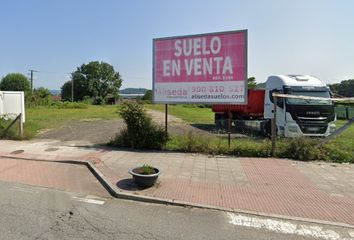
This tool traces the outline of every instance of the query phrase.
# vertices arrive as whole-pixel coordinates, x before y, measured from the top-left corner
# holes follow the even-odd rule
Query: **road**
[[[347,229],[324,226],[313,226],[302,223],[286,221],[283,225],[279,225],[280,220],[262,219],[245,215],[233,214],[219,211],[152,204],[109,198],[105,198],[67,192],[46,188],[6,182],[0,182],[0,239],[103,239],[224,239],[307,239],[304,235],[317,234],[320,239],[352,239],[349,234],[354,234]],[[265,221],[274,224],[273,228],[264,228],[258,224]],[[295,226],[299,230],[308,230],[306,231],[294,231],[289,234],[282,234]]]

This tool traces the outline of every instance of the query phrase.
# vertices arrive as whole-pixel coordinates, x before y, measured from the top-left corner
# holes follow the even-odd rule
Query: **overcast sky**
[[[248,29],[248,76],[255,76],[258,82],[264,82],[270,74],[312,74],[322,79],[327,83],[338,82],[345,79],[354,78],[354,1],[348,0],[288,0],[241,1],[229,0],[174,0],[146,1],[92,0],[0,0],[1,11],[0,18],[0,78],[10,72],[19,72],[27,75],[29,69],[36,69],[35,87],[43,86],[50,89],[59,89],[65,81],[69,80],[68,74],[84,63],[96,60],[111,63],[124,79],[123,87],[139,87],[152,88],[152,39],[159,37]]]

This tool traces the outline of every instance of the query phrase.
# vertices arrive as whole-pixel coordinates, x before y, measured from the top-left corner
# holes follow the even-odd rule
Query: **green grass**
[[[329,159],[342,162],[350,162],[354,163],[354,125],[353,123],[350,127],[334,139],[329,142],[325,146],[328,150],[330,154]],[[344,125],[347,121],[342,120],[338,120],[336,124],[337,127],[340,127]]]
[[[180,118],[190,124],[198,123],[199,124],[214,124],[214,114],[211,109],[212,108],[199,107],[198,105],[194,105],[190,104],[191,105],[168,105],[168,113],[172,115]],[[163,112],[165,111],[165,105],[159,104],[149,104],[145,106],[149,109],[157,110]]]
[[[206,136],[193,136],[172,136],[171,139],[166,146],[166,150],[190,152],[200,152],[210,154],[231,154],[241,156],[264,157],[270,155],[270,148],[271,144],[268,139],[249,138],[243,139],[244,138],[233,139],[229,149],[227,140],[216,136],[204,137]],[[343,162],[350,162],[354,163],[354,125],[352,125],[344,132],[339,136],[325,144],[320,148],[316,150],[316,146],[309,146],[307,150],[307,145],[303,146],[301,143],[287,139],[280,139],[278,143],[277,153],[279,157],[287,157],[293,153],[288,150],[296,148],[296,145],[300,144],[301,148],[300,150],[314,151],[319,154],[312,155],[312,157],[320,156],[324,160]],[[203,124],[214,124],[214,115],[210,108],[200,108],[195,105],[168,105],[169,113],[184,120],[190,124],[198,123]],[[164,112],[166,106],[159,104],[151,104],[146,107],[148,108]],[[336,124],[338,128],[344,125],[348,121],[342,120],[338,120]]]
[[[117,112],[118,108],[117,106],[108,105],[104,106],[100,106],[88,105],[87,109],[62,109],[45,107],[31,108],[26,108],[26,122],[24,128],[25,135],[24,138],[29,139],[35,136],[40,130],[58,128],[62,126],[71,121],[79,121],[83,120],[92,119],[101,120],[99,119],[107,120],[111,119],[120,118]]]
[[[229,149],[227,139],[215,136],[201,136],[189,134],[185,136],[172,136],[165,148],[167,150],[191,152],[198,152],[212,154],[228,154],[240,156],[259,157],[266,157],[270,155],[271,144],[269,139],[250,138],[233,138]],[[88,105],[87,109],[63,109],[43,107],[33,108],[26,108],[25,139],[30,139],[40,132],[41,130],[58,128],[71,121],[92,120],[107,120],[120,118],[117,112],[118,106],[94,106]],[[304,150],[311,151],[322,152],[318,155],[324,160],[342,162],[350,162],[354,163],[354,124],[343,133],[325,144],[321,145],[320,151],[312,146]],[[214,115],[210,108],[202,108],[195,105],[168,105],[169,113],[184,120],[190,124],[214,124]],[[306,144],[287,139],[279,139],[277,153],[279,157],[288,157],[292,154],[291,149],[303,148],[307,148]],[[146,108],[164,112],[165,106],[160,104],[147,104]],[[342,126],[347,122],[343,120],[338,120],[336,124],[338,128]]]
[[[171,136],[170,140],[165,147],[165,150],[174,151],[191,152],[195,152],[209,154],[220,154],[241,156],[248,157],[269,157],[271,153],[270,151],[271,147],[271,143],[268,139],[260,140],[262,139],[244,138],[237,139],[233,138],[231,141],[230,148],[228,146],[228,139],[215,136],[196,135],[194,134],[189,134],[184,136]]]

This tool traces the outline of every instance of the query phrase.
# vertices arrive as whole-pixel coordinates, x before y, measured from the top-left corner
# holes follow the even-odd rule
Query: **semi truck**
[[[329,88],[324,82],[317,78],[309,75],[276,75],[268,77],[265,85],[265,89],[248,89],[248,101],[246,105],[234,104],[217,104],[212,106],[212,109],[215,114],[215,123],[219,126],[226,126],[228,117],[230,112],[232,121],[238,129],[247,129],[261,133],[265,135],[270,135],[271,131],[271,121],[274,115],[274,104],[273,93],[315,97],[330,98],[331,94]],[[329,99],[320,100],[316,99],[282,98],[277,96],[276,101],[276,127],[277,135],[287,137],[311,136],[322,137],[328,136],[336,130],[335,124],[336,118],[333,102]]]

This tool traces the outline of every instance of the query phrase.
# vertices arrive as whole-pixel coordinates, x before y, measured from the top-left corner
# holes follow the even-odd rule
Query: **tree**
[[[345,97],[354,97],[354,79],[348,79],[350,80],[346,80],[342,81],[339,83],[329,85],[329,86],[331,90],[334,94],[339,95]]]
[[[354,79],[349,79],[351,80],[345,80],[341,82],[338,88],[338,94],[345,97],[354,97]]]
[[[248,78],[248,82],[247,80],[248,85],[248,89],[252,89],[256,88],[257,85],[255,77],[252,77]]]
[[[68,81],[66,82],[65,82],[61,88],[61,99],[64,101],[71,101],[71,93],[72,85],[72,81]],[[76,95],[74,91],[74,95],[77,96],[77,93]]]
[[[142,98],[142,100],[148,101],[152,101],[152,90],[147,90]]]
[[[46,88],[42,87],[41,87],[34,89],[34,94],[35,94],[40,98],[50,98],[51,96],[50,90]]]
[[[3,77],[0,83],[0,89],[4,91],[21,91],[28,92],[31,90],[30,87],[30,83],[26,76],[20,73],[10,73]]]
[[[73,80],[74,88],[74,101],[81,101],[86,96],[90,97],[94,99],[94,103],[99,104],[104,101],[108,94],[112,94],[115,98],[119,96],[119,89],[121,86],[122,80],[120,74],[114,70],[113,66],[104,62],[95,61],[84,64],[77,68],[77,70],[71,74],[72,81],[66,82],[62,87],[62,98],[69,100],[69,95],[71,97],[71,85]]]
[[[26,101],[29,107],[30,106],[47,106],[51,104],[51,96],[52,96],[50,92],[47,88],[41,87],[34,89],[33,92],[26,95]]]

